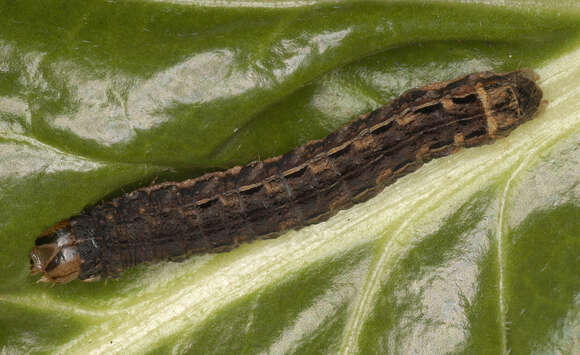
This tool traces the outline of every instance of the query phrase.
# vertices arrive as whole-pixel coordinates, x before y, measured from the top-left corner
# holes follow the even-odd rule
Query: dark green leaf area
[[[51,349],[69,339],[81,334],[84,328],[88,324],[87,320],[80,321],[66,312],[57,312],[49,309],[40,311],[29,307],[16,305],[0,301],[0,325],[0,342],[3,352],[11,353],[11,349],[16,353],[20,353],[19,349],[28,349],[33,352],[38,353],[50,353]]]
[[[505,273],[506,286],[505,292],[508,305],[506,330],[509,347],[518,353],[572,353],[578,350],[578,322],[580,311],[579,299],[580,295],[580,258],[578,254],[580,247],[580,206],[572,204],[567,204],[547,211],[530,214],[522,224],[510,233],[506,241],[507,251],[504,259],[506,264]]]
[[[171,337],[151,353],[166,353],[174,351],[192,354],[222,354],[226,353],[245,354],[268,353],[327,354],[337,351],[348,315],[347,308],[359,289],[361,276],[367,272],[370,254],[374,245],[367,245],[351,250],[345,254],[329,259],[325,259],[308,266],[308,270],[298,272],[281,281],[273,283],[269,286],[232,302],[202,323],[201,328],[188,334],[181,333]]]
[[[446,353],[450,351],[468,353],[501,353],[501,333],[498,321],[498,281],[497,244],[485,221],[490,207],[496,204],[489,191],[479,193],[448,218],[437,232],[426,236],[412,246],[410,250],[388,265],[384,273],[389,278],[380,284],[376,301],[360,332],[360,354],[403,353]]]

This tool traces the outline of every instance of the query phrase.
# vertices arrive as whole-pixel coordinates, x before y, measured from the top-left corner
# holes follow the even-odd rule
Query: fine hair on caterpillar
[[[56,225],[38,237],[30,254],[31,273],[43,275],[39,281],[62,284],[77,279],[89,281],[116,276],[136,264],[178,259],[197,254],[224,252],[250,241],[275,237],[286,231],[326,220],[340,210],[370,199],[399,178],[414,171],[432,159],[449,155],[461,149],[487,144],[507,135],[518,126],[535,117],[542,103],[542,90],[536,85],[537,75],[528,69],[505,73],[481,72],[409,90],[383,107],[361,116],[325,138],[308,142],[285,154],[180,182],[168,182],[142,188],[96,205]]]

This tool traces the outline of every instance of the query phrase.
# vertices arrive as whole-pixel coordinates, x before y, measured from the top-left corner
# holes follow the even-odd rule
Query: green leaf
[[[580,56],[580,8],[576,2],[527,1],[443,2],[405,1],[384,3],[351,1],[331,2],[208,1],[142,2],[53,0],[40,2],[0,1],[0,280],[0,348],[2,353],[169,353],[574,353],[580,349]],[[28,252],[41,231],[95,203],[152,181],[176,180],[278,154],[334,131],[356,116],[376,108],[410,88],[480,70],[506,71],[524,67],[536,69],[548,104],[541,115],[493,145],[466,150],[432,162],[400,180],[373,199],[342,212],[326,222],[285,234],[277,239],[251,243],[225,254],[197,256],[180,263],[169,262],[133,268],[116,280],[49,287],[28,276]]]

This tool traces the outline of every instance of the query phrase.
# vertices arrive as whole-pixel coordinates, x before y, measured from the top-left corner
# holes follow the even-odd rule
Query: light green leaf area
[[[481,354],[570,354],[580,352],[580,7],[573,0],[552,7],[552,1],[465,2],[328,2],[96,1],[5,1],[0,1],[0,353],[158,353],[233,354],[242,353]],[[251,243],[225,254],[196,256],[180,263],[169,262],[133,268],[117,279],[86,284],[79,281],[53,287],[28,276],[28,252],[41,231],[99,201],[153,181],[176,180],[282,153],[310,140],[320,138],[413,87],[481,70],[506,71],[524,67],[533,68],[541,77],[540,84],[549,103],[538,117],[495,144],[466,150],[432,162],[400,180],[369,201],[339,213],[329,220],[273,239]]]

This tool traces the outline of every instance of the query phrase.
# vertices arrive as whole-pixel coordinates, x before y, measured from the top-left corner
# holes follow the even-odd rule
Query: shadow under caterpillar
[[[482,72],[409,90],[385,106],[364,115],[323,139],[311,141],[285,154],[180,182],[169,182],[141,188],[109,201],[103,202],[58,224],[38,237],[30,256],[31,274],[42,274],[40,281],[61,284],[76,279],[89,281],[116,276],[133,265],[185,257],[195,254],[227,251],[252,240],[275,237],[286,231],[326,220],[340,210],[373,197],[385,187],[432,159],[448,155],[464,147],[471,147],[489,143],[506,136],[516,127],[534,117],[542,101],[542,92],[535,82],[538,78],[530,69],[505,73]]]

